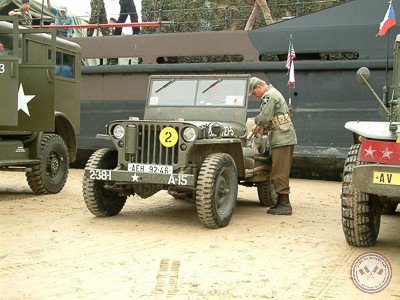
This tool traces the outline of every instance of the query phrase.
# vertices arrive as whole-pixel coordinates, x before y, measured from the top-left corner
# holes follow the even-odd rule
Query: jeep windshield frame
[[[177,76],[165,75],[151,76],[149,86],[147,101],[145,111],[145,119],[162,120],[173,120],[179,118],[187,120],[228,121],[245,122],[247,114],[247,90],[249,75],[183,75]]]

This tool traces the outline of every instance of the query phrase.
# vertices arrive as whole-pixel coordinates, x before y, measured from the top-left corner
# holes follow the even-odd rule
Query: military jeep
[[[371,73],[367,68],[363,67],[358,70],[356,76],[357,81],[366,84],[380,105],[379,112],[384,121],[379,122],[363,121],[348,121],[344,127],[353,133],[354,143],[350,148],[344,165],[341,197],[342,203],[342,224],[345,237],[348,244],[354,246],[367,247],[375,244],[380,230],[381,214],[394,214],[400,201],[400,35],[398,35],[395,42],[394,52],[393,78],[391,87],[383,86],[383,99],[380,99],[368,82]]]
[[[253,137],[247,120],[248,88],[249,75],[196,75],[164,76],[150,76],[148,96],[143,120],[132,117],[128,120],[111,121],[106,127],[106,133],[96,137],[113,141],[114,148],[97,150],[87,161],[83,183],[83,193],[85,202],[90,212],[97,216],[114,216],[122,210],[128,196],[135,194],[143,198],[149,197],[161,190],[167,190],[174,198],[187,197],[195,200],[199,220],[207,228],[220,228],[228,225],[232,217],[237,202],[238,184],[257,187],[259,202],[265,206],[270,206],[275,197],[271,186],[268,137],[264,135]]]

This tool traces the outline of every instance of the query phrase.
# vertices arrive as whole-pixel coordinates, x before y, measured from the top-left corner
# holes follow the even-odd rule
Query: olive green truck
[[[26,173],[27,182],[34,193],[39,194],[52,194],[60,192],[66,183],[70,163],[76,160],[77,148],[76,136],[79,132],[80,124],[80,80],[81,76],[80,67],[80,47],[76,44],[67,40],[56,38],[55,31],[39,29],[29,29],[18,26],[18,19],[14,17],[0,17],[0,101],[1,105],[0,114],[0,171],[22,171]]]

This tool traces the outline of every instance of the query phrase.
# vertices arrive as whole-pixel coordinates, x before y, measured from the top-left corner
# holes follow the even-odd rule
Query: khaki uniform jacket
[[[260,108],[261,110],[261,114],[264,115],[267,120],[268,124],[264,130],[271,130],[271,148],[277,147],[297,144],[297,139],[294,127],[289,116],[289,109],[287,104],[284,98],[280,92],[270,84],[267,87],[266,92],[262,95]]]

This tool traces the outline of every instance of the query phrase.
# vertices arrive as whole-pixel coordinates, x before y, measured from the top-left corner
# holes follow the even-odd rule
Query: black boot
[[[279,194],[275,194],[277,195],[275,204],[269,207],[271,208],[268,209],[273,209],[277,208],[280,204],[280,199]]]
[[[279,215],[291,215],[292,213],[292,207],[291,207],[288,194],[278,194],[277,206],[271,207],[267,212],[268,214]]]

